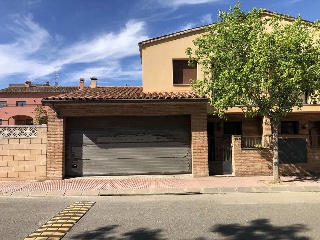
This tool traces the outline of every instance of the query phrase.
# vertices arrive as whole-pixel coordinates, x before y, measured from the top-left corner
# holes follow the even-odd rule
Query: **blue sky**
[[[227,10],[236,4],[238,0],[0,0],[0,88],[5,88],[10,83],[24,83],[27,79],[35,83],[45,83],[48,79],[52,85],[56,81],[61,85],[78,85],[80,76],[84,78],[87,86],[92,76],[98,77],[98,85],[123,86],[121,85],[137,86],[141,85],[141,66],[139,53],[138,42],[151,38],[194,27],[216,22],[219,10]],[[244,0],[241,8],[247,11],[255,7],[290,15],[296,17],[299,13],[304,19],[312,21],[319,19],[320,0]]]

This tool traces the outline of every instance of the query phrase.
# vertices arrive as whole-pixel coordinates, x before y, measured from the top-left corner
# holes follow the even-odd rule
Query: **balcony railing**
[[[270,148],[271,144],[271,136],[269,135],[265,135],[267,136],[242,136],[241,141],[241,147],[244,149],[261,148]]]

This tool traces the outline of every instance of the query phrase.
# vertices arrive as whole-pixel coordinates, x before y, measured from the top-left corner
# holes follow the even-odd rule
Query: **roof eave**
[[[169,99],[113,99],[93,100],[83,100],[79,99],[75,100],[69,100],[43,99],[42,101],[42,105],[47,106],[54,104],[60,104],[64,105],[69,104],[79,104],[102,103],[133,103],[140,102],[138,103],[145,102],[199,102],[203,101],[207,102],[209,100],[206,98],[202,98],[198,97],[200,98],[189,98]]]

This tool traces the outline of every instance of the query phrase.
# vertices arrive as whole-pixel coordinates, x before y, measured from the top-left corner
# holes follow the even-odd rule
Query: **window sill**
[[[191,84],[173,84],[173,86],[191,86]]]

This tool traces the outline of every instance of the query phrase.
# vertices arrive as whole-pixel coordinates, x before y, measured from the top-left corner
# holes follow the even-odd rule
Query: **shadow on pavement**
[[[278,226],[272,225],[268,219],[258,219],[251,221],[248,225],[232,224],[218,224],[208,229],[211,233],[218,234],[222,239],[235,240],[282,240],[286,239],[295,240],[312,240],[308,237],[302,235],[310,230],[303,224],[297,224],[285,226]],[[99,240],[163,240],[168,239],[163,236],[163,230],[159,229],[138,228],[132,231],[121,233],[116,230],[120,225],[109,225],[111,226],[100,227],[95,230],[81,233],[73,236],[69,239],[86,240],[90,239]],[[202,237],[197,237],[192,240],[205,240],[208,238]]]
[[[295,178],[288,180],[283,180],[283,182],[320,182],[320,175],[316,175],[312,176],[296,176]]]
[[[120,237],[115,236],[118,235],[115,231],[115,229],[120,226],[118,225],[109,225],[111,226],[107,226],[99,228],[93,231],[81,233],[70,238],[72,239],[83,240],[93,239],[96,240],[118,240],[122,239],[135,240],[165,240],[165,238],[162,238],[162,231],[161,229],[157,229],[153,230],[145,228],[139,228],[135,230],[122,233]]]
[[[283,239],[298,240],[310,240],[309,237],[302,236],[305,232],[309,230],[306,226],[302,224],[298,224],[286,226],[276,226],[272,225],[268,219],[257,219],[250,222],[249,221],[249,225],[231,224],[218,224],[212,227],[211,231],[215,233],[219,233],[223,236],[228,238],[223,239],[234,240],[239,240],[243,239],[248,240],[279,240]]]

